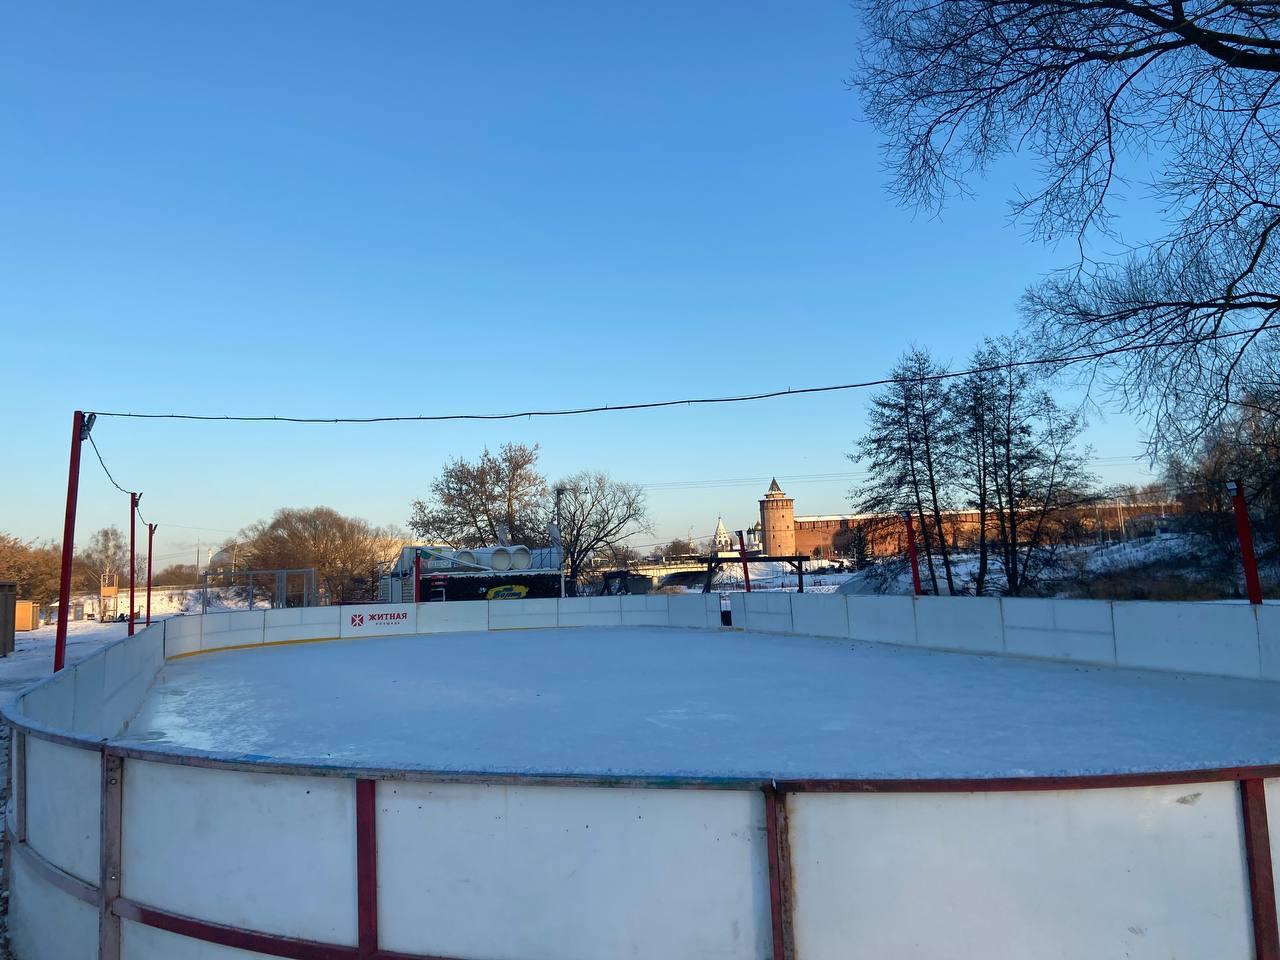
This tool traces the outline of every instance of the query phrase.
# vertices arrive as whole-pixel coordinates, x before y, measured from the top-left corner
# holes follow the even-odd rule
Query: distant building
[[[852,554],[849,534],[837,543],[843,531],[858,530],[863,537],[862,549],[867,557],[894,555],[905,551],[904,529],[896,514],[857,514],[795,515],[794,499],[787,496],[774,478],[760,503],[760,538],[766,555],[801,555],[822,559]],[[1113,539],[1155,532],[1160,518],[1179,509],[1176,503],[1114,500],[1059,512],[1058,517],[1075,520],[1076,535]],[[943,510],[942,526],[950,548],[961,549],[971,546],[978,538],[980,518],[977,510]],[[995,513],[988,513],[986,523],[989,536],[998,536]]]
[[[770,556],[790,556],[796,554],[794,499],[787,497],[774,478],[764,497],[759,501],[763,551]]]
[[[730,551],[736,549],[736,545],[723,524],[723,519],[718,517],[716,528],[709,545],[711,554]]]

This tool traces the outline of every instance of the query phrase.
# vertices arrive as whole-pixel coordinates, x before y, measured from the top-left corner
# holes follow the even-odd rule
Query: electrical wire
[[[115,479],[105,462],[93,438],[92,433],[88,433],[88,438],[100,464],[109,481],[120,493],[130,494],[133,492],[123,489]]]
[[[268,415],[212,415],[173,413],[95,412],[98,417],[205,421],[306,423],[325,424],[360,424],[397,422],[488,421],[560,417],[684,406],[728,404],[877,387],[902,382],[902,378],[889,377],[861,382],[780,390],[735,396],[692,398],[580,407],[555,410],[535,410],[490,414],[399,415],[366,417],[307,417]],[[1067,366],[1100,360],[1113,355],[1144,350],[1185,346],[1256,334],[1272,328],[1268,323],[1253,328],[1224,332],[1180,340],[1126,345],[1095,352],[1061,357],[1039,357],[956,371],[947,371],[918,378],[909,378],[911,382],[933,382],[1010,369],[1037,366]]]
[[[104,459],[90,431],[88,435],[88,439],[101,466],[110,483],[114,487],[120,492],[131,496],[135,495],[133,491],[126,490],[118,483],[105,463]],[[145,525],[150,526],[142,512],[140,506],[135,503],[134,509],[140,519]],[[138,498],[142,495],[137,494]]]

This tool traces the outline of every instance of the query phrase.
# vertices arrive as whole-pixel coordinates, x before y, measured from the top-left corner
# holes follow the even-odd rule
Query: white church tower
[[[718,518],[716,528],[710,543],[710,553],[715,554],[725,552],[736,551],[736,545],[724,526],[722,518]]]

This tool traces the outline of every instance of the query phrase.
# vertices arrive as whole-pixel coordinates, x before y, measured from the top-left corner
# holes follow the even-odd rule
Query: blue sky
[[[937,218],[898,207],[887,194],[876,133],[858,118],[857,97],[847,89],[858,37],[856,14],[844,0],[804,3],[434,3],[10,4],[0,19],[0,201],[0,318],[7,355],[0,414],[10,464],[0,479],[0,530],[49,539],[60,534],[70,412],[82,409],[336,416],[498,411],[742,392],[875,378],[911,343],[928,345],[942,362],[961,364],[981,335],[1012,332],[1023,286],[1073,255],[1031,243],[1008,219],[1006,201],[1028,169],[1010,162]],[[801,513],[840,512],[857,468],[845,457],[861,427],[866,394],[849,393],[755,404],[544,421],[344,427],[242,425],[100,420],[94,436],[121,484],[144,490],[146,513],[162,525],[157,554],[177,559],[282,505],[326,504],[380,523],[402,523],[445,459],[511,440],[540,443],[549,475],[593,467],[651,487],[656,540],[750,522],[764,483],[667,488],[663,483],[782,476]],[[1139,429],[1119,413],[1089,429],[1103,480],[1142,479]],[[91,458],[84,463],[79,535],[127,518],[127,505]]]

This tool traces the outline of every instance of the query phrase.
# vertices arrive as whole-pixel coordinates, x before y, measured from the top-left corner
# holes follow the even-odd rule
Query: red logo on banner
[[[351,626],[356,627],[363,626],[364,622],[364,618],[363,614],[357,614],[351,614]]]

